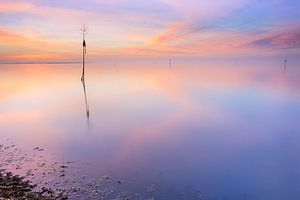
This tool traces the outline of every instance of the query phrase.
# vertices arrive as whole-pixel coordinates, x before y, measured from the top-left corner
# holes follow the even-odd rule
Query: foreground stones
[[[31,183],[27,180],[24,180],[24,178],[16,175],[14,175],[10,172],[5,172],[4,170],[0,170],[0,199],[9,199],[38,200],[42,200],[67,199],[67,195],[63,194],[63,192],[62,192],[58,194],[55,193],[50,189],[44,187],[39,191],[35,191],[35,190],[37,186]]]

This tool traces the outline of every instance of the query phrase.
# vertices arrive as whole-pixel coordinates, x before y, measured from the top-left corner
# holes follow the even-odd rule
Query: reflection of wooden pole
[[[285,60],[284,73],[286,71],[287,63],[287,59],[285,59]]]
[[[86,89],[84,77],[81,82],[82,82],[84,94],[85,102],[86,115],[87,119],[88,127],[89,125],[89,113],[90,115],[88,101],[86,91]]]

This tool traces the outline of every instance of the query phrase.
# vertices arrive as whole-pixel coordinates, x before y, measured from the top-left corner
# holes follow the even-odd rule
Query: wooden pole
[[[88,32],[88,27],[87,29],[86,25],[83,25],[81,29],[82,33],[83,41],[82,46],[83,44],[82,49],[82,66],[83,64],[82,75],[81,80],[84,80],[85,76],[85,61],[86,47],[85,36]]]
[[[85,49],[84,44],[82,49],[83,51],[82,50],[83,54],[83,58],[82,62],[83,64],[82,75],[81,80],[84,80],[85,72],[85,54],[84,47]],[[83,39],[83,41],[84,41],[84,40]]]

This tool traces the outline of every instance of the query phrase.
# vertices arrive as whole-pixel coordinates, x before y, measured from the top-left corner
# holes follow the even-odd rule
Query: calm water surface
[[[155,184],[156,191],[147,197],[157,199],[197,199],[201,190],[202,199],[238,200],[249,199],[265,200],[300,199],[300,69],[296,63],[291,63],[283,73],[283,62],[272,61],[256,62],[230,61],[226,62],[174,62],[170,69],[167,62],[114,62],[93,63],[87,64],[85,84],[80,81],[81,64],[55,65],[0,65],[0,144],[9,139],[25,150],[37,146],[44,147],[46,154],[56,154],[60,160],[71,160],[86,164],[81,168],[93,177],[100,177],[105,174],[127,182],[126,190],[136,193],[145,193],[149,185]]]

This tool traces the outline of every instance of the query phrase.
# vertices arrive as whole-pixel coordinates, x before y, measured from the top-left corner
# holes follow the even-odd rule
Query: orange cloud
[[[45,38],[36,38],[32,36],[25,35],[21,35],[15,32],[0,27],[0,41],[1,39],[0,52],[1,54],[0,61],[17,61],[36,60],[59,59],[74,59],[76,54],[76,47],[78,47],[78,52],[80,52],[80,44],[76,45],[75,43],[70,43],[69,41],[57,40]]]
[[[182,24],[178,23],[172,23],[168,25],[167,30],[166,30],[162,33],[158,35],[151,38],[151,42],[154,44],[158,44],[170,41],[177,39],[182,35],[177,32],[182,28],[184,28]]]
[[[3,12],[11,11],[12,12],[20,11],[29,9],[33,7],[33,5],[31,4],[22,2],[18,3],[14,3],[0,2],[0,10]]]
[[[0,26],[0,38],[2,46],[4,44],[8,44],[24,42],[25,41],[30,40],[30,38],[25,36],[22,36],[10,31],[3,29]]]

